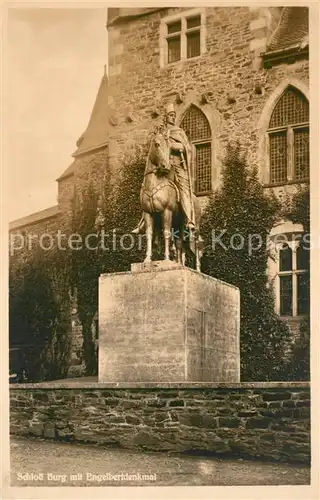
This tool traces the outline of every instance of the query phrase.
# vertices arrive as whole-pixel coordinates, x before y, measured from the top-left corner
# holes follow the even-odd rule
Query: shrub
[[[72,227],[74,232],[81,237],[81,242],[78,247],[74,247],[71,251],[72,273],[72,284],[74,289],[76,289],[77,305],[77,313],[82,326],[83,344],[82,351],[86,369],[86,375],[93,375],[97,373],[97,353],[94,335],[92,326],[94,317],[98,308],[98,281],[100,273],[100,264],[98,254],[98,250],[92,249],[85,244],[85,240],[88,235],[96,233],[96,221],[98,210],[98,205],[99,195],[92,184],[88,182],[83,188],[78,198],[74,200]],[[90,246],[97,244],[90,242]]]
[[[234,285],[240,289],[241,305],[240,341],[241,345],[241,380],[276,380],[283,377],[284,352],[289,336],[289,331],[285,323],[281,321],[275,312],[273,292],[269,285],[266,271],[269,254],[267,242],[269,233],[276,221],[281,207],[275,197],[266,195],[258,179],[256,169],[250,169],[238,145],[234,146],[229,145],[223,166],[222,185],[211,198],[203,216],[201,232],[205,241],[206,248],[202,263],[203,272]],[[221,245],[213,239],[213,229],[216,236],[223,235],[220,239]]]
[[[289,380],[310,380],[310,316],[308,315],[300,323],[299,335],[293,343],[291,355],[285,368]],[[309,185],[298,189],[284,213],[285,217],[292,221],[293,223],[302,224],[304,232],[303,237],[305,242],[309,241],[310,233],[310,192]]]
[[[63,262],[57,263],[53,254],[47,255],[42,251],[38,251],[24,259],[20,256],[11,259],[9,273],[9,327],[10,347],[18,347],[23,351],[28,381],[49,380],[66,377],[69,366],[71,343],[70,302],[68,294],[68,280],[65,274],[67,268]],[[56,288],[59,283],[60,289]]]

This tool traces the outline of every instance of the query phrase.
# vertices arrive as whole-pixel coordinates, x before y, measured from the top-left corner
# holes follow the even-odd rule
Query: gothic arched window
[[[289,86],[281,96],[274,109],[270,119],[268,132],[269,136],[270,174],[270,184],[277,184],[289,182],[307,180],[309,176],[309,105],[308,101],[303,94],[294,88]]]
[[[191,105],[184,116],[181,123],[181,128],[185,131],[188,138],[194,147],[195,150],[193,172],[195,193],[197,196],[209,194],[212,190],[212,155],[211,132],[210,124],[202,111],[194,105]]]

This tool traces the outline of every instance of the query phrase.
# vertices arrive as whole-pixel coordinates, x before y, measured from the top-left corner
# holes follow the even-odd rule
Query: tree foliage
[[[94,334],[92,326],[93,320],[98,308],[98,281],[100,273],[100,265],[97,248],[98,242],[96,227],[96,222],[98,207],[99,194],[91,182],[83,187],[82,191],[74,201],[73,219],[72,223],[73,233],[77,236],[78,244],[72,245],[71,251],[72,273],[72,283],[76,292],[78,316],[82,326],[83,344],[83,355],[87,375],[92,375],[97,373],[97,354]]]
[[[71,331],[70,300],[68,287],[69,283],[68,273],[69,267],[64,257],[53,251],[47,252],[40,249],[23,257],[19,255],[11,257],[9,271],[9,327],[10,347],[15,347],[22,350],[24,357],[24,368],[27,374],[27,380],[37,382],[43,380],[51,380],[65,377],[68,373],[71,345]]]
[[[104,218],[105,222],[104,227],[106,234],[108,234],[108,250],[104,250],[102,258],[104,272],[118,272],[130,270],[130,264],[142,261],[145,244],[144,236],[133,235],[132,231],[137,225],[142,215],[139,196],[144,174],[147,154],[147,145],[141,147],[137,146],[131,155],[127,156],[122,165],[118,181],[111,186],[107,183],[104,198]]]
[[[111,169],[107,166],[104,175],[103,185],[95,185],[90,181],[83,185],[74,202],[73,213],[72,232],[78,235],[81,241],[77,249],[73,248],[72,252],[72,280],[77,296],[78,315],[82,325],[83,341],[83,355],[86,367],[86,374],[97,374],[97,353],[92,325],[94,317],[98,309],[98,289],[99,277],[101,273],[124,271],[130,269],[130,263],[141,260],[138,237],[131,234],[132,229],[136,226],[141,215],[139,200],[139,193],[143,177],[146,157],[146,151],[141,148],[136,148],[135,152],[124,161],[117,182],[112,182]]]
[[[285,217],[292,221],[294,223],[301,224],[303,227],[305,233],[310,234],[310,192],[309,185],[304,187],[300,187],[297,191],[293,196],[291,202],[284,212]]]
[[[268,236],[278,217],[280,206],[276,198],[265,193],[258,179],[257,170],[249,168],[238,143],[235,147],[229,144],[223,166],[222,185],[211,198],[203,216],[201,232],[205,240],[206,250],[202,262],[203,272],[234,285],[240,289],[241,305],[241,329],[240,333],[241,347],[241,380],[276,380],[282,377],[285,344],[289,337],[289,330],[275,313],[273,292],[269,284],[266,270],[269,256]]]

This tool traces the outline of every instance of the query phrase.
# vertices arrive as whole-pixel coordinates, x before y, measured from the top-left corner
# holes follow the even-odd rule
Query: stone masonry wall
[[[246,153],[249,165],[257,167],[261,181],[269,193],[274,192],[284,205],[297,190],[299,184],[293,182],[277,186],[269,186],[270,178],[266,134],[273,107],[288,84],[293,84],[307,96],[309,77],[309,60],[284,61],[270,68],[264,68],[260,54],[267,50],[267,43],[279,20],[281,7],[221,7],[203,8],[205,15],[206,52],[201,56],[162,66],[160,46],[160,25],[163,18],[189,9],[180,7],[163,9],[143,16],[125,20],[108,28],[109,46],[109,96],[110,134],[109,153],[110,163],[117,171],[124,155],[129,152],[135,143],[142,144],[154,126],[162,120],[164,105],[170,101],[175,102],[178,124],[190,105],[195,104],[204,112],[211,126],[212,136],[212,167],[213,191],[218,187],[221,181],[221,167],[227,142],[239,140]],[[207,196],[199,198],[203,208],[207,201]]]
[[[76,158],[74,164],[74,170],[73,174],[65,178],[62,178],[58,183],[58,202],[61,209],[68,217],[70,219],[72,203],[73,198],[77,192],[80,193],[84,186],[90,182],[100,193],[103,187],[103,180],[105,176],[108,160],[108,149],[105,147],[90,153],[84,154]]]
[[[184,8],[168,8],[109,27],[109,101],[111,122],[110,133],[110,153],[113,165],[136,142],[141,142],[156,122],[162,119],[161,113],[157,118],[152,118],[155,108],[162,110],[163,103],[175,100],[179,93],[182,97],[182,102],[176,104],[178,121],[191,103],[198,105],[207,114],[213,133],[214,159],[214,170],[213,177],[219,182],[220,166],[228,140],[240,140],[247,153],[250,164],[259,166],[262,179],[266,179],[264,162],[259,156],[260,132],[258,128],[259,119],[270,96],[285,79],[289,81],[293,77],[308,85],[308,60],[300,60],[291,64],[286,63],[267,69],[262,68],[261,62],[257,66],[257,43],[262,43],[259,37],[263,36],[263,44],[273,26],[271,17],[269,30],[264,30],[261,36],[259,26],[264,19],[259,10],[246,7],[218,7],[204,9],[206,17],[206,53],[202,56],[160,67],[160,18],[188,9]],[[205,104],[201,101],[204,93],[209,101]]]
[[[69,382],[64,384],[14,385],[10,391],[11,410],[10,417],[12,434],[24,436],[35,436],[72,442],[88,442],[106,446],[116,446],[130,449],[159,451],[212,453],[222,455],[227,454],[281,461],[309,463],[310,459],[310,384],[301,382],[291,383],[187,384],[136,385],[124,384],[79,384]]]

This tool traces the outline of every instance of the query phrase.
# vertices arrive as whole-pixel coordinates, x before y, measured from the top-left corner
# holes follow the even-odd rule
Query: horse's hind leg
[[[184,267],[186,263],[186,239],[185,228],[185,224],[184,219],[181,223],[179,231],[180,241],[180,262]]]
[[[185,251],[184,230],[184,224],[185,223],[181,222],[180,223],[177,227],[176,231],[175,231],[173,236],[174,238],[175,247],[176,251],[175,258],[176,256],[176,262],[180,264],[185,265]]]
[[[182,230],[179,230],[179,233],[176,237],[175,243],[177,251],[176,260],[177,263],[184,265],[185,263],[184,254],[185,256],[184,247],[184,242],[183,237],[184,239],[183,232],[180,231]]]
[[[184,267],[186,264],[186,259],[185,246],[185,242],[183,241],[182,245],[181,258],[181,262]]]
[[[171,240],[172,224],[172,211],[166,208],[163,212],[162,216],[163,220],[163,230],[165,246],[164,259],[166,260],[170,260],[170,243],[172,239]]]
[[[174,249],[174,254],[175,260],[177,263],[181,263],[181,241],[180,236],[176,236],[175,234],[174,239],[174,244],[173,244],[175,251]]]
[[[144,215],[146,226],[147,247],[146,256],[144,262],[146,263],[151,262],[152,258],[152,245],[153,237],[154,221],[152,215],[147,213],[144,213]]]

